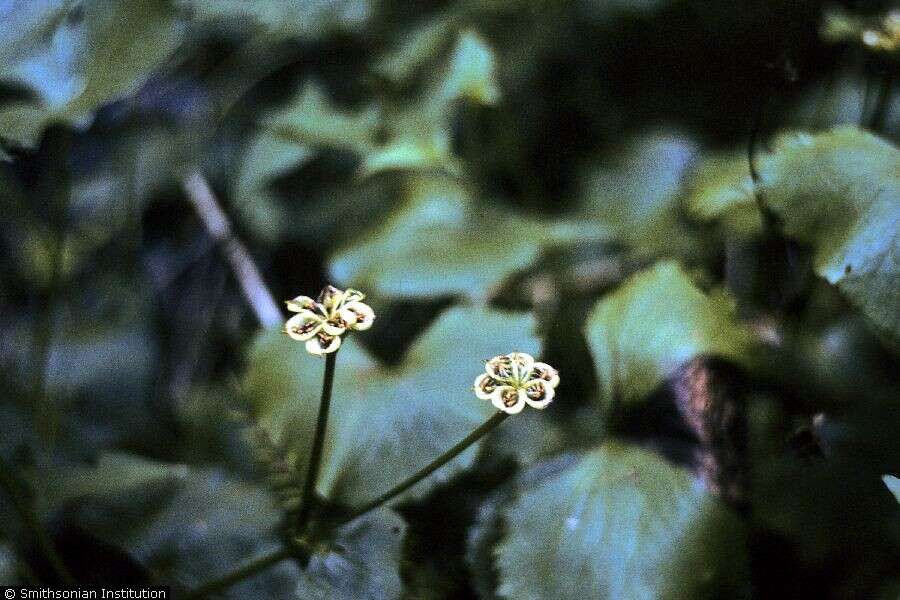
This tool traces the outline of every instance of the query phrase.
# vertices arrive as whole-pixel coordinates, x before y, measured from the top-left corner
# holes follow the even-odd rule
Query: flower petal
[[[350,322],[346,321],[342,316],[338,315],[323,322],[322,327],[325,333],[331,336],[338,336],[344,333],[350,325]]]
[[[312,354],[319,356],[337,351],[341,344],[341,338],[338,336],[330,336],[322,332],[306,342],[306,350]]]
[[[357,290],[349,288],[344,292],[343,299],[343,304],[346,305],[353,303],[362,301],[365,297],[365,294]]]
[[[491,400],[493,393],[501,383],[486,373],[478,376],[475,381],[474,384],[475,393],[478,398],[484,400]]]
[[[368,329],[372,326],[375,316],[374,312],[370,306],[361,302],[354,301],[344,306],[341,310],[341,316],[349,325],[351,329],[363,331]]]
[[[300,312],[304,310],[314,310],[316,303],[311,297],[301,295],[291,300],[287,300],[286,303],[288,310],[295,312]]]
[[[496,408],[509,414],[516,414],[522,411],[526,403],[526,396],[524,391],[511,386],[500,386],[491,395],[491,402]]]
[[[291,338],[300,341],[307,341],[314,337],[319,331],[323,323],[323,319],[311,311],[303,309],[288,320],[285,325],[285,331]]]
[[[341,290],[328,284],[320,293],[317,302],[323,306],[327,314],[329,314],[340,306],[343,300],[344,294]]]
[[[555,388],[559,384],[560,378],[557,370],[548,364],[541,362],[536,362],[533,366],[532,377],[535,379],[539,379],[547,382],[547,383],[551,388]]]
[[[485,365],[485,370],[487,374],[496,379],[503,380],[507,380],[513,376],[512,359],[507,355],[500,355],[488,360]]]
[[[555,389],[550,386],[548,382],[541,379],[535,379],[527,384],[523,391],[525,396],[525,402],[530,406],[537,409],[542,409],[551,403],[555,395]]]

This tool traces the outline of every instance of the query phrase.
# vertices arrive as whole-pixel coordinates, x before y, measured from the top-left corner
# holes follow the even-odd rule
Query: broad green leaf
[[[436,56],[451,34],[452,22],[447,18],[438,18],[427,22],[418,28],[402,35],[397,46],[377,60],[374,66],[375,70],[394,81],[402,81],[413,75],[423,64]]]
[[[889,142],[853,127],[845,126],[818,135],[794,134],[781,137],[773,152],[761,162],[760,172],[768,205],[782,220],[785,234],[810,245],[814,250],[814,269],[819,275],[838,288],[879,328],[900,339],[900,312],[896,309],[900,294],[900,151]]]
[[[398,514],[388,508],[380,508],[368,515],[338,528],[331,542],[315,550],[306,569],[299,572],[301,582],[296,591],[296,597],[301,599],[342,600],[356,600],[362,598],[370,598],[374,600],[389,600],[401,598],[403,589],[400,573],[403,540],[406,532],[406,524]]]
[[[254,557],[276,549],[278,542],[277,531],[283,517],[266,491],[251,484],[230,480],[222,471],[193,469],[183,465],[171,465],[125,455],[107,455],[93,468],[62,469],[48,477],[47,489],[57,506],[62,506],[64,517],[109,544],[129,554],[162,581],[191,588],[221,576]],[[399,561],[405,525],[400,517],[386,508],[337,529],[331,538],[317,544],[305,570],[289,559],[233,586],[223,593],[228,599],[245,597],[349,600],[362,597],[391,599],[400,597]]]
[[[365,158],[362,168],[363,174],[367,176],[386,171],[399,170],[427,171],[432,170],[455,174],[459,172],[459,166],[451,154],[451,142],[449,132],[441,128],[433,129],[426,125],[424,129],[416,130],[411,127],[404,128],[410,133],[389,142],[385,145],[369,153]]]
[[[25,30],[16,43],[0,47],[0,81],[26,87],[36,95],[36,103],[18,101],[0,108],[0,129],[5,137],[25,146],[35,145],[44,125],[53,120],[63,120],[81,127],[91,121],[93,111],[101,105],[132,93],[169,57],[181,40],[182,29],[174,8],[168,0],[87,0],[83,2],[44,3],[45,13],[28,13],[22,17]]]
[[[456,101],[463,100],[481,104],[495,104],[500,98],[499,86],[496,80],[496,60],[492,51],[476,32],[465,31],[460,34],[443,73],[418,100],[387,115],[384,122],[388,127],[388,142],[368,153],[362,168],[363,174],[368,175],[389,170],[437,171],[456,175],[461,171],[457,159],[452,155],[450,123]]]
[[[37,481],[34,485],[43,487],[38,499],[41,503],[41,509],[49,513],[59,510],[67,502],[83,497],[112,498],[119,494],[134,493],[146,486],[152,485],[177,484],[187,479],[191,473],[186,465],[160,463],[134,455],[111,452],[101,455],[96,465],[92,467],[68,467],[52,473],[45,479]]]
[[[176,18],[176,13],[169,0],[93,0],[84,3],[86,55],[83,74],[85,82],[83,91],[67,109],[77,114],[87,113],[102,103],[130,94],[159,66],[169,57],[181,40],[182,27]]]
[[[657,255],[677,256],[690,254],[697,245],[691,234],[679,221],[677,201],[683,178],[698,151],[695,142],[677,133],[665,132],[639,135],[612,152],[612,158],[590,166],[583,175],[581,212],[584,218],[600,222],[608,226],[616,237],[642,252]]]
[[[761,220],[754,196],[754,190],[746,154],[736,153],[732,155],[719,155],[703,160],[699,166],[694,169],[688,181],[685,202],[688,213],[697,220],[708,221],[721,220],[727,231],[736,235],[751,236],[761,229]]]
[[[900,479],[892,475],[885,474],[882,478],[886,486],[896,499],[900,503]]]
[[[84,81],[73,72],[80,66],[80,55],[84,50],[83,28],[68,15],[76,3],[70,0],[7,0],[0,4],[0,19],[6,26],[0,39],[0,81],[29,88],[45,103],[51,106],[63,104],[79,93]]]
[[[318,491],[325,497],[350,505],[358,505],[383,493],[433,460],[493,414],[494,408],[472,394],[472,383],[483,367],[482,360],[517,349],[537,355],[539,348],[533,317],[471,307],[459,307],[448,310],[414,342],[400,366],[391,369],[378,364],[350,338],[340,349],[337,360],[332,407]],[[304,345],[276,332],[262,334],[251,353],[245,388],[260,424],[270,431],[274,440],[286,443],[300,457],[297,469],[304,471],[319,401],[323,361],[306,353]],[[409,492],[418,498],[436,482],[445,480],[470,464],[476,451],[470,449]]]
[[[484,40],[476,32],[469,30],[461,33],[452,54],[447,72],[440,84],[440,90],[436,93],[437,102],[448,103],[458,99],[465,99],[480,104],[490,105],[499,102],[500,92],[496,74],[497,65],[493,52]]]
[[[887,141],[851,126],[841,126],[820,134],[797,133],[784,135],[777,140],[771,153],[759,156],[760,192],[767,205],[780,219],[785,235],[813,247],[815,272],[841,290],[877,328],[900,339],[900,314],[896,309],[896,299],[900,294],[898,226],[900,222],[900,151]],[[759,230],[760,220],[756,210],[747,168],[739,158],[710,160],[695,174],[687,201],[689,211],[701,220],[722,219],[734,235],[755,235]]]
[[[744,587],[746,566],[740,522],[701,487],[690,474],[672,466],[650,452],[607,442],[596,450],[583,455],[574,466],[522,487],[517,498],[504,508],[507,534],[496,550],[500,579],[499,595],[518,600],[708,598],[748,596]]]
[[[751,334],[736,318],[734,301],[722,290],[703,293],[675,261],[664,261],[633,276],[613,293],[601,299],[589,315],[586,326],[586,334],[601,384],[601,400],[606,407],[616,398],[626,402],[638,400],[646,395],[677,368],[698,355],[717,355],[738,361],[744,358],[750,347]]]
[[[8,69],[8,62],[29,54],[45,35],[56,28],[65,15],[71,3],[71,0],[1,0],[0,5],[0,19],[6,26],[0,39],[0,62]]]
[[[379,120],[379,111],[372,107],[354,114],[344,112],[332,106],[323,90],[315,84],[309,84],[287,107],[265,120],[265,125],[276,137],[296,143],[312,146],[321,146],[365,153],[374,147],[373,139]]]
[[[269,35],[314,40],[338,31],[353,31],[365,25],[372,13],[369,0],[330,0],[324,2],[320,0],[218,0],[211,2],[204,0],[177,0],[179,5],[190,10],[196,21],[227,21],[247,27],[264,29]]]
[[[430,297],[458,294],[480,299],[487,297],[493,287],[500,284],[505,277],[532,264],[543,248],[551,245],[571,243],[574,238],[603,234],[598,230],[593,232],[580,228],[576,237],[573,228],[557,223],[542,223],[516,215],[513,210],[481,206],[472,201],[460,184],[446,177],[415,177],[408,182],[405,204],[394,211],[389,218],[356,243],[332,256],[328,267],[334,280],[350,282],[356,287],[372,290],[385,297],[411,296]]]
[[[289,173],[315,157],[317,150],[325,148],[344,150],[363,155],[376,147],[373,140],[379,120],[379,111],[374,107],[354,113],[344,112],[333,106],[328,99],[325,91],[311,82],[288,105],[262,120],[260,130],[243,154],[240,166],[232,182],[232,190],[235,208],[244,224],[251,228],[260,239],[273,241],[296,220],[274,197],[269,187],[276,179]]]
[[[234,208],[242,222],[254,232],[260,239],[271,241],[278,239],[286,219],[285,211],[281,208],[269,188],[273,180],[295,168],[313,155],[313,151],[309,147],[286,141],[275,136],[268,130],[263,130],[252,140],[242,156],[241,164],[232,183],[232,192]]]
[[[228,479],[220,470],[192,470],[182,465],[169,465],[123,455],[103,456],[95,468],[74,468],[60,469],[46,477],[50,496],[62,504],[62,517],[108,544],[125,552],[163,581],[191,587],[223,574],[254,555],[273,548],[280,515],[267,493],[260,488]],[[282,583],[281,591],[288,597],[292,597],[276,573],[269,571],[236,587],[231,594],[247,593],[254,585],[269,587]],[[96,490],[90,490],[89,480],[96,482]]]

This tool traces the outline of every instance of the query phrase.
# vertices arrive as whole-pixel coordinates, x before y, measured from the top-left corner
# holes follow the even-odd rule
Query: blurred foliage
[[[900,346],[900,181],[897,8],[884,1],[811,2],[656,0],[467,0],[406,3],[383,0],[0,0],[0,390],[0,582],[91,583],[163,583],[187,591],[287,544],[295,554],[217,593],[227,598],[896,598],[900,590],[898,350]],[[276,300],[314,293],[326,283],[363,289],[379,318],[341,348],[312,530],[304,537],[296,520],[318,406],[323,364],[277,330],[260,326],[251,307],[266,290],[248,290],[246,265],[235,266],[235,245],[243,246]],[[562,380],[550,410],[522,413],[392,503],[348,524],[335,524],[451,447],[493,413],[470,389],[484,359],[513,350],[531,352],[559,368]],[[210,182],[214,198],[199,198],[183,182],[193,172]]]

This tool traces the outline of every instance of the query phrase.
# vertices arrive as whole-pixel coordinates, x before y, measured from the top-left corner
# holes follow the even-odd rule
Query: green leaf
[[[426,171],[431,170],[453,174],[458,174],[460,167],[451,152],[451,141],[449,132],[442,128],[435,128],[426,123],[422,129],[407,125],[415,120],[415,115],[407,115],[392,122],[405,132],[385,145],[371,152],[366,157],[361,171],[366,177],[382,172],[396,170]]]
[[[460,184],[445,177],[415,177],[408,182],[405,204],[394,211],[391,217],[353,245],[331,257],[329,267],[333,280],[347,282],[385,297],[411,296],[432,298],[455,293],[482,300],[507,276],[532,264],[544,247],[572,242],[573,238],[582,240],[592,233],[581,229],[580,236],[573,236],[572,228],[555,223],[544,223],[520,217],[512,211],[474,203]]]
[[[416,29],[402,35],[396,47],[378,59],[374,66],[375,71],[394,81],[402,81],[408,79],[426,62],[434,58],[451,35],[452,25],[451,20],[446,18],[440,18],[429,21]]]
[[[38,44],[47,31],[55,29],[68,10],[69,0],[5,0],[0,7],[0,14],[6,27],[0,37],[0,63],[6,68],[10,67],[8,62],[29,53],[34,46]]]
[[[73,73],[80,65],[80,54],[84,49],[83,29],[69,14],[75,4],[72,0],[18,0],[3,7],[1,16],[6,26],[0,39],[0,80],[29,88],[46,104],[53,106],[63,104],[77,94],[84,82]]]
[[[471,307],[459,307],[448,310],[414,342],[400,366],[392,368],[380,366],[351,339],[343,344],[338,354],[331,412],[318,490],[323,496],[354,506],[376,497],[432,461],[492,415],[495,409],[472,394],[473,380],[483,368],[481,361],[516,349],[537,355],[539,348],[533,317]],[[323,361],[306,353],[303,345],[279,333],[263,333],[252,349],[245,387],[261,425],[269,430],[274,440],[286,443],[300,457],[297,468],[305,471],[319,400]],[[447,479],[471,463],[476,452],[472,448],[411,490],[410,495],[420,497],[436,482]]]
[[[882,479],[889,490],[894,496],[900,503],[900,479],[892,475],[884,474]]]
[[[589,167],[583,175],[581,213],[584,219],[598,221],[609,227],[615,236],[641,252],[653,255],[680,256],[692,254],[698,243],[679,221],[677,200],[683,177],[696,155],[697,147],[693,140],[673,131],[638,135],[612,152],[613,160],[606,159]]]
[[[220,576],[258,553],[273,549],[276,544],[275,531],[281,516],[267,493],[260,488],[228,479],[219,470],[192,470],[183,465],[168,465],[125,455],[110,455],[101,458],[96,468],[60,469],[47,477],[50,497],[63,503],[63,518],[95,536],[102,541],[125,552],[162,581],[193,587],[209,579]],[[280,588],[286,597],[293,597],[282,575],[273,569],[230,589],[229,597],[238,597],[256,586],[271,590]],[[89,481],[96,482],[97,489],[91,491]]]
[[[278,547],[277,531],[283,517],[266,491],[251,484],[231,480],[218,470],[202,470],[156,462],[123,454],[104,455],[96,467],[59,470],[48,477],[47,490],[55,505],[67,508],[66,518],[111,545],[128,553],[161,581],[194,587],[226,574],[238,566]],[[388,509],[381,509],[362,519],[339,527],[329,539],[317,544],[305,570],[289,559],[235,585],[222,594],[229,598],[261,597],[272,598],[324,598],[347,600],[363,597],[388,599],[400,597],[399,561],[405,525],[400,517]]]
[[[819,275],[838,288],[880,329],[900,340],[900,314],[897,310],[897,299],[900,295],[900,276],[897,271],[900,249],[900,151],[890,143],[855,127],[843,126],[818,135],[794,134],[781,137],[772,154],[761,161],[760,173],[768,206],[781,217],[786,235],[811,245],[814,250],[814,269]]]
[[[484,40],[476,32],[469,30],[461,33],[451,56],[447,72],[436,95],[436,101],[445,104],[458,99],[464,99],[480,104],[491,105],[498,102],[501,94],[496,74],[497,65],[493,52]]]
[[[369,152],[374,146],[373,140],[379,121],[379,111],[374,107],[355,113],[346,113],[332,106],[324,90],[314,84],[310,84],[285,108],[266,120],[264,125],[278,138],[306,145],[343,149],[360,153]]]
[[[44,487],[38,498],[41,503],[41,509],[50,513],[59,510],[65,503],[85,497],[104,498],[114,498],[120,494],[134,493],[143,487],[156,484],[176,484],[190,477],[187,465],[159,463],[137,456],[124,453],[110,452],[101,455],[95,467],[71,467],[51,473],[46,480],[38,481],[34,485]]]
[[[21,17],[25,30],[14,42],[0,46],[0,81],[25,86],[37,95],[37,104],[18,102],[0,108],[0,129],[5,137],[25,146],[34,146],[46,123],[57,119],[81,126],[90,122],[93,111],[101,105],[131,94],[169,57],[181,40],[183,29],[170,2],[166,0],[87,0],[81,3],[71,2],[42,3],[43,12],[30,12],[37,7],[29,7]]]
[[[900,208],[900,151],[887,141],[851,126],[841,126],[820,134],[792,133],[778,139],[771,153],[759,156],[760,192],[768,207],[780,218],[785,235],[811,246],[814,252],[814,268],[817,274],[839,288],[878,329],[900,338],[900,314],[896,310],[896,299],[900,294],[898,271]],[[746,161],[736,158],[713,158],[696,172],[686,200],[689,212],[703,220],[721,219],[733,235],[752,236],[760,230],[760,219],[755,207]]]
[[[356,30],[365,25],[372,13],[369,0],[330,0],[326,2],[319,0],[219,0],[212,2],[204,0],[177,0],[181,6],[190,10],[196,21],[229,21],[245,27],[261,28],[271,35],[313,40],[321,38],[335,32]]]
[[[616,398],[629,402],[642,398],[679,367],[699,355],[716,355],[739,361],[745,358],[750,345],[751,334],[736,318],[734,302],[721,290],[704,294],[675,261],[664,261],[633,276],[613,293],[603,298],[593,309],[587,320],[586,335],[600,379],[602,403],[607,406]]]
[[[464,100],[481,104],[494,104],[501,98],[496,76],[496,60],[492,51],[477,33],[466,30],[460,34],[442,76],[433,82],[421,99],[389,114],[384,123],[390,125],[387,143],[367,154],[362,170],[363,174],[368,175],[390,170],[436,171],[456,175],[462,170],[453,154],[450,121],[456,100]]]
[[[286,220],[285,212],[269,189],[270,184],[278,177],[286,174],[314,155],[309,147],[286,141],[275,136],[268,130],[262,130],[251,142],[242,157],[240,166],[232,183],[232,193],[234,209],[243,223],[253,231],[256,236],[263,240],[273,242],[279,238]]]
[[[270,188],[275,180],[288,174],[314,158],[320,149],[337,149],[363,155],[375,149],[374,138],[380,117],[375,106],[353,113],[342,111],[332,105],[323,89],[315,83],[308,85],[285,107],[262,119],[261,128],[243,154],[239,168],[231,184],[234,207],[241,221],[263,240],[273,241],[300,222],[306,220],[320,223],[325,220],[322,215],[315,214],[307,202],[301,215],[293,214],[280,203]],[[328,210],[334,212],[333,203],[329,203]]]
[[[747,597],[745,586],[746,562],[743,549],[743,535],[739,521],[702,488],[690,474],[668,464],[650,452],[608,443],[582,456],[574,466],[522,486],[517,499],[504,508],[507,535],[496,551],[501,596],[518,600],[604,598],[629,599]]]
[[[357,520],[337,528],[332,543],[317,549],[312,556],[306,570],[301,572],[301,583],[296,592],[298,598],[313,598],[326,600],[355,600],[361,598],[371,598],[375,600],[389,600],[401,597],[402,589],[400,570],[403,540],[406,533],[406,525],[402,518],[392,510],[383,507]]]
[[[727,231],[734,235],[749,237],[760,231],[762,223],[754,196],[754,188],[749,169],[749,163],[745,153],[735,153],[728,155],[719,155],[706,159],[693,171],[687,184],[685,200],[686,209],[691,216],[702,221],[713,221],[720,220]]]

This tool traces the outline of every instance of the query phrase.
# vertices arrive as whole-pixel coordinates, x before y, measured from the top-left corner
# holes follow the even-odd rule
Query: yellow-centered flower
[[[485,400],[490,400],[497,409],[512,414],[520,413],[526,405],[542,410],[553,400],[559,380],[558,372],[548,364],[535,361],[533,357],[525,353],[514,352],[509,354],[497,356],[486,362],[485,373],[478,376],[474,384],[476,396]]]
[[[285,326],[286,333],[293,339],[305,342],[307,351],[319,356],[334,352],[341,346],[341,335],[350,330],[365,330],[370,328],[375,317],[373,309],[362,301],[366,295],[354,289],[341,290],[329,285],[323,289],[316,300],[306,296],[299,296],[286,302],[288,309],[297,313],[288,320]]]

